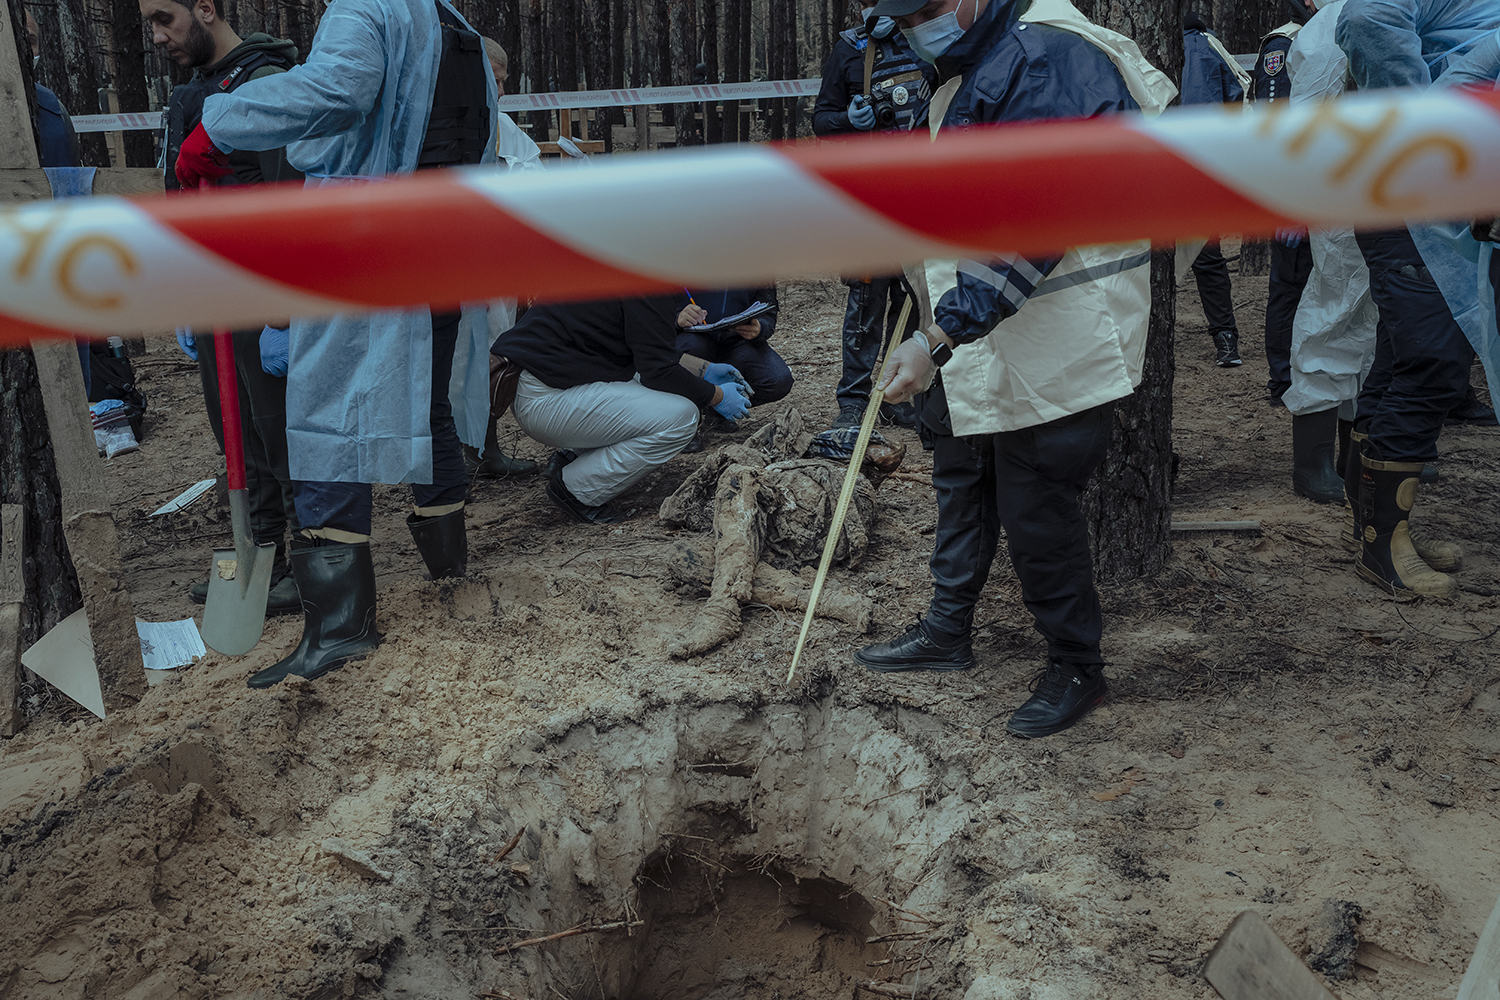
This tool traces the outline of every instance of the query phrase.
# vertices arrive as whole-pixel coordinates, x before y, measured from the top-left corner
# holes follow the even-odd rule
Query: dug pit
[[[969,892],[962,865],[951,864],[954,838],[977,817],[966,772],[934,759],[907,736],[897,710],[843,706],[827,697],[805,704],[662,706],[633,721],[589,721],[513,754],[491,788],[496,807],[484,824],[497,831],[525,829],[515,849],[501,861],[504,892],[454,906],[443,915],[470,942],[470,955],[487,950],[471,974],[495,995],[593,997],[614,1000],[696,1000],[713,997],[847,998],[858,982],[889,989],[922,964]],[[416,970],[396,955],[384,984],[388,989]],[[583,932],[540,944],[522,943],[568,930]]]

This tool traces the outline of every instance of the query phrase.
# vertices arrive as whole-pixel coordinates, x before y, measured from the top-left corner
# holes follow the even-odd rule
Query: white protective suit
[[[1357,395],[1373,361],[1378,313],[1370,294],[1369,272],[1351,227],[1309,230],[1314,266],[1299,302],[1292,330],[1291,357],[1292,382],[1282,400],[1293,415],[1315,414],[1338,405],[1341,419],[1354,420]],[[1287,56],[1291,84],[1290,103],[1294,105],[1336,98],[1345,91],[1348,59],[1334,40],[1335,27],[1345,0],[1336,0],[1320,9],[1296,35]]]
[[[222,149],[270,149],[286,145],[289,161],[306,174],[308,187],[411,174],[418,161],[435,90],[441,46],[439,18],[433,0],[332,0],[320,23],[305,65],[242,85],[232,94],[215,94],[206,99],[202,122],[209,137]],[[341,315],[328,319],[292,319],[287,396],[287,433],[293,480],[396,483],[432,481],[432,440],[430,430],[432,331],[428,308]],[[489,347],[486,308],[465,305],[454,357],[481,357]],[[499,136],[495,107],[499,91],[487,69],[492,136]],[[487,390],[465,403],[470,409],[486,404]],[[493,164],[497,157],[492,146],[481,162]]]
[[[476,353],[477,339],[461,340],[460,347],[469,349],[456,351],[449,386],[449,394],[458,435],[463,443],[479,449],[483,448],[490,416],[488,347],[516,322],[517,304],[516,299],[493,299],[489,303],[484,353]],[[506,115],[502,113],[498,115],[496,146],[499,159],[512,171],[543,170],[539,146]],[[476,400],[483,400],[480,405],[469,405]]]

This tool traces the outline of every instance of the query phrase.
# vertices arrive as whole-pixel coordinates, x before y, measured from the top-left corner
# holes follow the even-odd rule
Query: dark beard
[[[183,46],[183,53],[187,60],[187,65],[194,68],[204,67],[212,60],[215,50],[215,45],[212,37],[198,21],[193,19]]]

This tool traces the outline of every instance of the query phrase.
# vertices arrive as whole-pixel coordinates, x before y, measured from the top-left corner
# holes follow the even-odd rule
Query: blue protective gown
[[[1470,79],[1477,65],[1464,59],[1473,49],[1488,49],[1500,24],[1500,0],[1348,0],[1335,31],[1335,40],[1349,57],[1351,74],[1361,90],[1406,86],[1425,86],[1444,74],[1449,65],[1463,64],[1462,79]],[[1488,288],[1488,259],[1475,279],[1480,250],[1463,225],[1409,226],[1412,238],[1457,323],[1484,362],[1492,394],[1500,388],[1500,337],[1496,331],[1493,296],[1480,291]],[[1481,62],[1487,58],[1482,51],[1473,57]]]
[[[306,174],[309,187],[410,174],[417,165],[435,89],[441,44],[439,19],[433,0],[332,0],[321,21],[305,64],[206,99],[202,121],[206,132],[220,149],[271,149],[286,145],[289,162]],[[428,308],[314,319],[293,318],[287,394],[287,432],[293,480],[402,483],[432,481],[432,441],[430,427],[432,332]],[[485,306],[465,306],[456,355],[484,357],[488,347]],[[482,162],[495,163],[497,87],[490,76],[488,86],[492,141]],[[467,405],[484,406],[482,397]]]

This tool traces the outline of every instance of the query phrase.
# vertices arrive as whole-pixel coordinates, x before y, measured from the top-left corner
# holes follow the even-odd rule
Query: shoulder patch
[[[1265,52],[1263,67],[1263,72],[1268,76],[1278,75],[1285,66],[1285,53],[1280,49]]]

